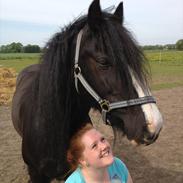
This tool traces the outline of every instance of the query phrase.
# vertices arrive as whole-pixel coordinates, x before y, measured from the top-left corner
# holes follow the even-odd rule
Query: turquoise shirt
[[[128,175],[128,170],[124,163],[119,159],[115,157],[114,160],[114,161],[108,168],[109,175],[110,177],[111,183],[127,183]],[[80,168],[77,168],[67,179],[65,183],[85,183],[85,181]]]

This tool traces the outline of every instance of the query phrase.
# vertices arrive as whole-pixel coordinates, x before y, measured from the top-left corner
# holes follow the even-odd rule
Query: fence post
[[[159,63],[161,63],[162,57],[162,50],[160,50],[159,57]]]

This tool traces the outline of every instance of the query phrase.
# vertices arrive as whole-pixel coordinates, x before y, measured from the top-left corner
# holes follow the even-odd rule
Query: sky
[[[0,45],[9,44],[13,42],[20,42],[24,45],[31,44],[36,44],[43,46],[56,32],[60,31],[60,28],[73,21],[72,20],[80,15],[86,14],[89,6],[92,0],[0,0]],[[170,44],[175,44],[178,39],[183,39],[183,0],[123,0],[124,10],[124,24],[127,29],[131,31],[134,37],[140,45]],[[118,0],[100,0],[101,7],[104,9],[112,5],[116,6],[122,1]]]

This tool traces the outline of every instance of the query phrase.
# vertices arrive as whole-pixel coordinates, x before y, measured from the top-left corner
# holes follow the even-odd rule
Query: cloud
[[[68,1],[52,0],[53,1],[47,0],[15,0],[17,1],[11,0],[1,0],[1,19],[8,20],[22,21],[27,22],[31,22],[43,24],[57,24],[63,21],[67,21],[73,17],[71,16],[77,16],[82,10],[82,8],[79,8],[77,1],[73,1],[67,0]],[[87,7],[88,6],[85,0],[80,0],[83,6]]]
[[[82,13],[87,13],[88,8],[90,4],[93,1],[89,0],[75,0],[77,1],[71,0],[62,1],[60,0],[8,0],[1,0],[1,19],[6,20],[22,21],[27,22],[31,22],[43,24],[60,24],[62,21],[64,25],[65,24],[71,21],[76,17]],[[104,1],[105,7],[110,6],[111,6],[111,2]],[[115,2],[120,2],[119,0]],[[101,1],[103,5],[103,1]]]
[[[11,37],[12,41],[16,39],[21,37],[14,33],[19,29],[22,34],[22,39],[19,41],[22,41],[24,36],[23,35],[29,34],[32,40],[38,41],[37,37],[36,32],[41,36],[39,40],[45,40],[45,35],[51,35],[56,30],[64,25],[66,25],[79,15],[87,12],[89,6],[92,0],[68,0],[64,1],[60,0],[0,0],[0,19],[1,23],[0,30],[3,35],[0,42],[6,42],[5,38]],[[123,0],[124,4],[125,24],[128,28],[134,32],[134,34],[140,43],[164,42],[171,43],[175,39],[179,39],[183,37],[183,0],[152,0],[154,1],[140,0],[136,1],[132,0]],[[122,0],[101,0],[102,8],[106,8],[112,5],[117,5]],[[10,25],[7,28],[8,23],[12,23]],[[7,34],[11,34],[11,36],[5,35]]]

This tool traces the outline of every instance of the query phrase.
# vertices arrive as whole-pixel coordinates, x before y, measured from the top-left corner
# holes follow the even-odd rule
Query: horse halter
[[[156,100],[151,96],[146,96],[128,100],[124,101],[115,102],[111,103],[107,100],[100,97],[93,89],[85,79],[82,74],[81,69],[78,62],[79,60],[79,54],[81,41],[83,33],[83,29],[81,29],[77,37],[76,45],[75,58],[74,71],[75,83],[75,87],[78,93],[79,93],[78,86],[78,80],[80,81],[83,86],[98,103],[100,105],[102,112],[102,118],[105,123],[109,125],[110,125],[110,121],[108,120],[107,119],[107,113],[108,113],[112,110],[120,108],[123,108],[131,106],[140,105],[150,103],[156,103]]]

